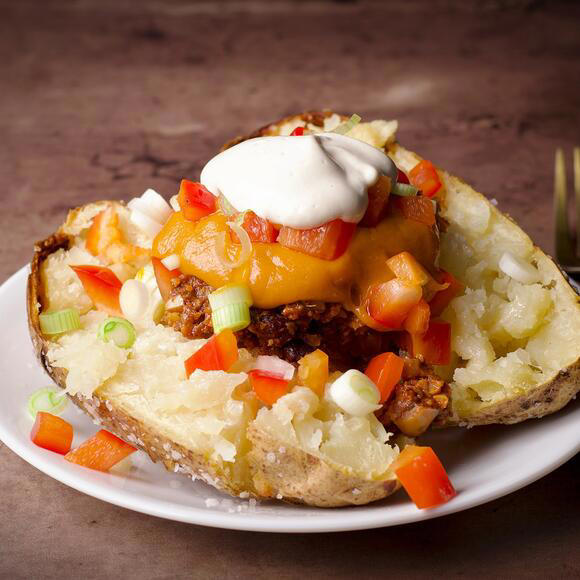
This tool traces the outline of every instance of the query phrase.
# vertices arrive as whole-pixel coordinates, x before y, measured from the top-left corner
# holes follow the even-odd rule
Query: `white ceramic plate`
[[[2,355],[0,362],[0,439],[19,456],[48,475],[80,491],[113,504],[156,516],[196,524],[234,529],[275,532],[320,532],[363,529],[394,525],[428,519],[460,511],[506,495],[546,475],[579,451],[580,406],[574,402],[561,412],[544,419],[507,427],[497,426],[474,429],[451,429],[434,433],[422,441],[434,447],[444,463],[459,495],[444,506],[430,510],[417,510],[401,491],[385,501],[361,507],[323,510],[274,502],[257,503],[253,501],[229,498],[201,482],[192,482],[184,476],[166,472],[161,466],[153,464],[143,453],[136,454],[132,471],[126,476],[98,473],[68,463],[60,456],[35,446],[28,440],[32,422],[26,410],[27,399],[32,392],[51,383],[34,357],[26,323],[25,292],[27,268],[23,268],[0,287],[0,351]],[[74,425],[76,444],[94,433],[96,429],[90,420],[70,404],[63,416]],[[11,469],[8,463],[2,469]]]

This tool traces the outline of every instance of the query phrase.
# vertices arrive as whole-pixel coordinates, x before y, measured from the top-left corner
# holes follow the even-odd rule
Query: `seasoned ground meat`
[[[306,354],[318,348],[322,349],[329,355],[333,368],[339,369],[354,368],[363,368],[372,356],[395,348],[391,334],[375,331],[361,324],[354,314],[346,310],[338,303],[312,302],[292,303],[272,309],[251,308],[251,323],[248,328],[236,333],[239,346],[250,350],[255,354],[272,354],[294,363]],[[183,300],[183,307],[166,313],[163,323],[170,325],[189,338],[206,338],[212,336],[211,311],[207,297],[213,289],[203,281],[193,276],[181,275],[173,281],[172,297],[180,296]]]

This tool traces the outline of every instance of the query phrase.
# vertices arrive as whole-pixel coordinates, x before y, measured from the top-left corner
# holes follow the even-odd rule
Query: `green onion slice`
[[[361,121],[361,117],[357,114],[353,114],[348,121],[345,122],[336,127],[333,131],[335,133],[341,134],[343,135],[347,133],[355,126]]]
[[[220,194],[218,198],[218,206],[222,213],[227,216],[231,216],[236,215],[237,211],[231,203],[227,199],[223,194]]]
[[[420,190],[414,186],[409,184],[399,183],[395,183],[392,189],[392,194],[400,196],[416,196]]]
[[[48,412],[54,415],[60,414],[66,407],[68,403],[68,400],[65,394],[55,388],[47,387],[38,390],[29,397],[28,404],[28,410],[32,418],[36,418],[37,412],[42,411]]]
[[[240,303],[228,304],[218,309],[212,309],[212,322],[214,333],[218,334],[225,329],[230,329],[233,331],[237,331],[247,327],[250,323],[250,312],[248,304],[241,301]]]
[[[57,311],[50,311],[39,314],[40,327],[43,334],[48,335],[52,335],[61,334],[70,331],[79,329],[81,325],[79,313],[75,308],[68,308]]]
[[[128,349],[133,345],[136,339],[136,335],[135,328],[132,323],[125,319],[117,317],[108,317],[100,326],[98,332],[98,337],[105,342],[113,341],[117,347]]]
[[[208,297],[212,310],[214,311],[229,305],[236,304],[245,304],[250,307],[253,303],[253,302],[250,290],[247,285],[239,284],[232,284],[221,287],[209,295]]]

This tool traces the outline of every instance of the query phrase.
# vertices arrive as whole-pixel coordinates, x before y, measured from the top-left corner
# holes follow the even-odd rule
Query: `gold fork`
[[[576,235],[573,234],[568,221],[566,175],[565,160],[563,150],[559,147],[556,152],[555,163],[554,198],[555,238],[556,257],[561,267],[570,275],[578,275],[580,271],[580,147],[575,147],[573,153],[574,182],[576,222]]]

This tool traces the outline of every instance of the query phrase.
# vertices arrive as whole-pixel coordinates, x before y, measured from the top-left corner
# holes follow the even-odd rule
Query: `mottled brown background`
[[[508,0],[376,2],[299,2],[295,1],[179,2],[112,0],[0,0],[0,282],[28,260],[33,242],[51,232],[63,219],[67,208],[95,199],[132,197],[150,186],[169,196],[182,176],[193,177],[225,139],[286,114],[317,106],[400,120],[400,141],[494,196],[546,250],[552,251],[551,198],[553,152],[557,145],[569,148],[579,140],[580,68],[579,3]],[[578,517],[578,458],[531,486],[496,502],[442,519],[390,529],[317,536],[262,535],[202,528],[143,516],[87,497],[39,473],[0,444],[0,578],[351,577],[579,577],[580,571]]]

